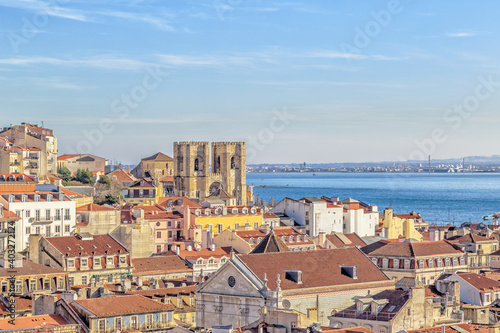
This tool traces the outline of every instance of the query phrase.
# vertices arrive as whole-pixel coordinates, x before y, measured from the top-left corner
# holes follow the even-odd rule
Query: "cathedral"
[[[177,196],[186,196],[192,198],[196,198],[202,201],[206,199],[221,199],[227,202],[234,201],[238,205],[248,205],[246,178],[246,146],[245,142],[213,142],[211,145],[211,153],[209,150],[209,142],[174,142],[174,161],[175,165],[174,182],[174,191]]]

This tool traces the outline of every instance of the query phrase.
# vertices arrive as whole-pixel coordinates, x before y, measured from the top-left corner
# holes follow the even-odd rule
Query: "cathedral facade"
[[[174,191],[177,196],[186,196],[192,198],[196,198],[202,201],[208,198],[225,198],[232,197],[236,199],[237,205],[247,205],[246,164],[246,146],[245,142],[213,142],[210,146],[210,142],[174,142],[174,161],[175,165],[174,180]]]

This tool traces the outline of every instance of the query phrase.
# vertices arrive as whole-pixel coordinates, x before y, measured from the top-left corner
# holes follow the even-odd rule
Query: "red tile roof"
[[[67,160],[68,159],[78,157],[82,155],[76,154],[66,154],[64,155],[58,156],[57,159],[59,161]]]
[[[141,290],[133,290],[125,292],[125,294],[129,294],[134,295],[134,294],[149,297],[151,297],[159,295],[163,296],[169,294],[192,293],[196,292],[196,286],[194,283],[193,285],[181,287],[161,288],[157,289]]]
[[[179,250],[179,257],[180,257],[186,260],[196,260],[200,258],[204,259],[228,257],[229,258],[231,250],[231,247],[215,247],[213,251],[210,249],[205,248],[198,251],[194,250],[189,251],[187,250]]]
[[[2,215],[0,215],[0,221],[7,220],[13,220],[20,219],[20,217],[13,212],[10,211],[4,207],[2,207]]]
[[[483,333],[489,333],[489,326],[487,325],[467,324],[463,323],[461,324],[446,325],[444,332],[447,333],[460,333],[464,331],[468,332]],[[436,326],[436,327],[421,329],[412,330],[408,330],[407,333],[442,333],[442,326]],[[459,329],[455,329],[455,327]]]
[[[358,235],[354,233],[349,233],[351,234],[332,234],[326,235],[326,239],[332,243],[336,248],[342,248],[359,246],[362,247],[367,245]]]
[[[430,257],[438,255],[460,254],[464,252],[459,249],[445,240],[429,242],[400,242],[397,240],[382,240],[366,246],[361,249],[368,255],[385,256],[412,257]]]
[[[115,170],[107,175],[109,179],[117,178],[116,179],[117,181],[122,182],[132,182],[137,180],[135,176],[134,176],[130,173],[122,169],[117,169],[119,170]]]
[[[174,177],[172,176],[166,176],[159,181],[161,182],[172,182],[174,181]]]
[[[456,274],[461,278],[470,284],[474,287],[479,290],[484,291],[500,290],[500,282],[489,278],[482,275],[470,272],[457,272]]]
[[[65,272],[54,268],[23,259],[23,266],[13,269],[16,271],[15,276],[27,276],[40,275],[61,274],[65,274]],[[0,277],[7,277],[12,275],[12,269],[8,268],[0,268]]]
[[[138,258],[132,259],[132,264],[133,268],[132,271],[133,275],[137,275],[160,274],[165,273],[184,272],[192,270],[181,258],[173,253],[167,253],[166,255],[150,257],[146,258]]]
[[[66,195],[71,198],[78,197],[84,198],[89,196],[87,196],[73,191],[67,189],[61,188],[61,191],[66,194]]]
[[[13,325],[9,323],[10,319],[0,319],[0,330],[14,330],[33,329],[37,328],[41,329],[49,327],[55,327],[63,325],[70,325],[70,323],[64,319],[61,315],[53,314],[49,315],[43,315],[24,317],[16,317]]]
[[[77,213],[78,212],[97,211],[115,211],[115,209],[99,205],[92,203],[76,208]]]
[[[179,205],[179,199],[182,199],[182,203],[180,206],[184,207],[188,206],[191,208],[203,208],[201,207],[203,206],[187,197],[173,196],[169,196],[167,197],[163,197],[159,198],[158,203],[158,205],[161,205],[162,207],[166,207],[168,203],[168,202],[172,198],[174,205]]]
[[[391,280],[380,270],[357,248],[348,248],[346,249],[337,249],[318,251],[302,251],[275,253],[239,255],[241,259],[261,280],[266,273],[268,281],[268,287],[273,290],[277,288],[276,278],[279,273],[280,277],[282,290],[299,289],[349,285],[376,282],[390,282]],[[303,281],[302,285],[286,279],[285,270],[298,270],[302,271]],[[342,268],[342,266],[357,266],[357,279],[348,276]]]
[[[161,303],[140,295],[128,295],[126,296],[116,296],[101,298],[96,298],[81,300],[75,300],[74,302],[99,317],[112,316],[158,312],[172,311],[173,307],[172,305]]]
[[[495,240],[496,239],[491,239],[471,233],[468,234],[463,236],[457,236],[451,237],[447,239],[450,243],[456,243],[454,244],[463,243],[469,243],[486,242],[490,242]]]
[[[98,255],[115,254],[128,254],[128,251],[114,239],[108,235],[94,235],[92,240],[81,239],[77,234],[73,236],[57,237],[49,237],[45,239],[56,248],[60,253],[69,257],[86,256]]]

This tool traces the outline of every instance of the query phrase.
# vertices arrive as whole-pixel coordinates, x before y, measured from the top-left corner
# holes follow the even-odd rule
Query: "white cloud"
[[[446,33],[445,36],[448,37],[458,38],[463,37],[472,37],[477,35],[475,33],[465,32],[457,32],[455,33]]]

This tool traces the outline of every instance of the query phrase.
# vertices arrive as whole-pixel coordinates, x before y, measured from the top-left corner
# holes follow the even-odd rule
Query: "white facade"
[[[357,233],[360,237],[375,236],[375,230],[378,225],[379,219],[379,214],[376,206],[372,206],[367,210],[361,207],[353,208],[352,204],[340,202],[338,202],[338,198],[326,199],[325,200],[312,197],[306,197],[298,200],[289,198],[284,199],[272,208],[271,212],[278,214],[284,214],[293,219],[303,227],[297,228],[312,237],[316,237],[322,232],[329,234],[336,232],[345,233]]]
[[[9,194],[4,194],[0,196],[0,202],[4,204],[8,209],[18,215],[21,219],[16,226],[16,251],[18,252],[23,250],[28,246],[30,234],[39,234],[47,237],[52,236],[68,236],[74,233],[74,229],[76,220],[76,203],[68,199],[65,194],[60,192],[36,194],[38,193]]]
[[[490,305],[497,300],[500,299],[500,287],[483,288],[487,290],[480,290],[469,282],[460,274],[455,273],[444,279],[444,281],[458,281],[460,286],[460,300],[461,302],[479,306],[486,306]],[[465,278],[469,275],[478,275],[473,273],[466,273]],[[496,280],[492,282],[496,285]],[[483,278],[489,280],[491,279]]]

